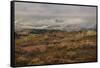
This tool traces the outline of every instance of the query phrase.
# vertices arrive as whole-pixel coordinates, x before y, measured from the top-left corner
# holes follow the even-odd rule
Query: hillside
[[[48,64],[52,64],[65,63],[69,63],[86,62],[96,61],[96,32],[94,31],[88,31],[72,32],[62,32],[58,31],[58,32],[53,31],[52,33],[46,32],[42,34],[32,34],[32,33],[26,36],[16,39],[16,47],[15,51],[16,57],[16,66],[25,65],[33,65]]]

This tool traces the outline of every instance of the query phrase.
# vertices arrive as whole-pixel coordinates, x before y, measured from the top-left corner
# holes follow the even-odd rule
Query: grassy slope
[[[19,39],[16,39],[16,64],[17,66],[24,65],[35,65],[46,64],[50,64],[67,63],[83,62],[87,62],[96,61],[96,32],[88,33],[86,31],[76,32],[62,32],[58,31],[60,32],[53,32],[51,33],[47,32],[43,34],[30,34],[29,36],[23,37]]]

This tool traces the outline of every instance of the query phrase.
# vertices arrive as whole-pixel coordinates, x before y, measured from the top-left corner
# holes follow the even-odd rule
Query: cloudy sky
[[[96,7],[80,6],[64,5],[47,4],[33,3],[17,2],[16,2],[15,3],[15,22],[16,28],[22,28],[35,27],[39,27],[39,29],[42,25],[42,27],[54,25],[61,25],[76,24],[82,24],[83,26],[83,23],[86,27],[90,25],[88,24],[96,24]],[[58,23],[53,20],[56,19],[62,19],[65,21],[61,22],[58,22]]]

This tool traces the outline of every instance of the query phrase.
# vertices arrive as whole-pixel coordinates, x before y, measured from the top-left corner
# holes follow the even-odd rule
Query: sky
[[[16,29],[21,28],[19,29],[26,28],[45,28],[49,26],[60,25],[64,26],[65,25],[74,24],[78,24],[82,26],[82,25],[86,27],[90,26],[88,25],[92,25],[96,24],[96,7],[82,6],[68,5],[64,5],[50,4],[34,3],[17,2],[16,2],[15,3],[15,23]],[[59,22],[55,22],[56,19],[62,20],[64,21]]]

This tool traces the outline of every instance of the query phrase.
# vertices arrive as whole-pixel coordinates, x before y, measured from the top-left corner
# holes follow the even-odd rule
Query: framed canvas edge
[[[11,40],[11,44],[10,42],[11,45],[10,52],[11,50],[10,54],[11,52],[10,60],[11,58],[10,62],[10,66],[13,67],[15,67],[15,51],[14,53],[15,49],[15,43],[14,39],[15,41],[14,34],[14,30],[15,32],[14,27],[14,20],[15,22],[14,17],[15,17],[14,14],[14,1],[10,1],[10,13],[11,11],[10,15],[11,13],[10,19],[11,17],[11,24],[10,22],[11,26],[10,29],[11,33],[10,31],[11,35],[10,33]]]
[[[47,65],[45,66],[52,65],[63,65],[61,64],[65,65],[66,63],[54,64],[50,64],[40,65],[28,65],[16,66],[15,63],[15,34],[14,33],[15,29],[14,25],[15,17],[15,9],[14,11],[15,7],[15,2],[20,2],[24,3],[22,2],[29,3],[35,3],[48,4],[62,5],[67,5],[80,6],[92,7],[96,7],[96,54],[97,58],[96,61],[93,62],[98,62],[98,6],[96,5],[86,5],[78,4],[74,4],[60,3],[55,3],[47,2],[43,2],[29,1],[10,1],[10,13],[11,11],[10,15],[11,13],[10,19],[11,17],[11,24],[10,22],[11,25],[10,30],[11,30],[10,34],[11,32],[10,37],[11,37],[10,42],[11,45],[10,48],[11,46],[10,51],[10,66],[13,67],[22,67],[35,66],[43,66]],[[90,61],[91,62],[78,62],[72,63],[71,64],[75,64],[88,63],[94,63]],[[68,63],[66,64],[70,64],[71,63]]]

